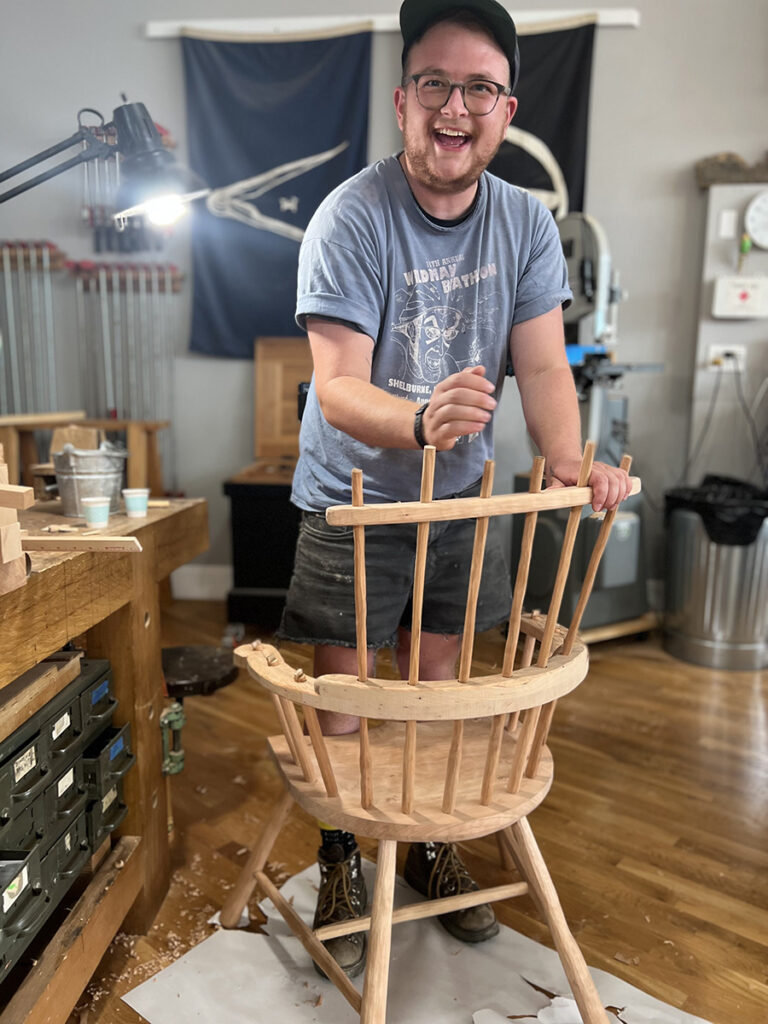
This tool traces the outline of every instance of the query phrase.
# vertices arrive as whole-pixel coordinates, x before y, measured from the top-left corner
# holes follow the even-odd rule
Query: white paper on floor
[[[492,941],[474,947],[455,940],[432,918],[394,926],[388,997],[388,1020],[404,1024],[508,1024],[510,1016],[521,1024],[582,1024],[557,953],[503,926]],[[266,935],[234,930],[219,930],[167,968],[125,995],[123,1000],[152,1024],[204,1023],[209,1024],[250,1024],[279,1021],[283,1024],[345,1024],[358,1018],[332,984],[320,978],[303,948],[268,901],[262,905],[269,917]],[[700,1018],[677,1010],[603,971],[592,968],[592,974],[605,1006],[619,1008],[619,1016],[609,1013],[610,1024],[708,1024]],[[319,878],[316,864],[288,881],[281,890],[304,920],[311,924]],[[409,904],[420,897],[398,876],[394,904]],[[374,865],[363,862],[370,900],[373,892]],[[552,1000],[539,989],[556,994]],[[362,976],[354,982],[362,990]]]

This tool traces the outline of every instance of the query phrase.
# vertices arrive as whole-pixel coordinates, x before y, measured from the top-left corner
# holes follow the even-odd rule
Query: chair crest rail
[[[358,526],[432,522],[478,518],[567,508],[591,504],[593,492],[591,487],[573,487],[552,488],[533,494],[524,492],[491,496],[487,498],[461,498],[439,499],[432,502],[416,501],[360,505],[338,505],[326,510],[326,520],[332,526]],[[642,483],[638,477],[632,477],[631,496],[640,493]]]

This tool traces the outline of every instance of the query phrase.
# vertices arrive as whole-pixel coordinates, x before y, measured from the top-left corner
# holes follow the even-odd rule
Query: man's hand
[[[593,489],[593,511],[598,512],[604,509],[613,510],[629,495],[631,488],[629,475],[623,470],[600,462],[594,462],[588,483]],[[577,484],[580,467],[580,460],[562,460],[549,468],[547,486],[552,487],[572,486]]]
[[[427,443],[442,451],[452,449],[460,437],[480,432],[490,420],[498,402],[492,397],[495,387],[485,376],[485,367],[476,366],[447,377],[436,385],[422,420],[423,433]]]

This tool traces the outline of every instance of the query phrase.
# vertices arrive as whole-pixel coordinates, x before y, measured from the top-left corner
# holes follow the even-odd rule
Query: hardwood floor
[[[738,673],[705,670],[669,658],[654,637],[647,641],[613,641],[592,647],[589,680],[558,706],[551,741],[557,775],[551,793],[530,820],[551,871],[569,921],[588,961],[665,1001],[717,1024],[764,1024],[768,1018],[768,672]],[[175,823],[172,888],[148,936],[117,935],[71,1020],[80,1024],[136,1024],[142,1020],[119,996],[173,961],[212,932],[207,921],[235,880],[249,844],[276,800],[280,787],[262,740],[278,730],[271,704],[255,683],[243,676],[213,696],[186,699],[185,770],[171,780]],[[176,601],[164,610],[165,643],[219,643],[227,624],[223,603]],[[295,810],[274,851],[267,871],[278,884],[313,861],[318,837],[314,823]],[[503,923],[548,945],[549,936],[529,898],[496,905]],[[470,843],[463,851],[479,882],[502,880],[493,839]],[[477,657],[489,665],[500,662],[504,639],[494,631],[479,638]],[[295,662],[311,670],[310,648],[291,647]]]

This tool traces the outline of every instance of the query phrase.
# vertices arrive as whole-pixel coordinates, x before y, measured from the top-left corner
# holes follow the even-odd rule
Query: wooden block
[[[4,462],[0,462],[0,484],[5,485],[9,485],[9,470],[8,465]]]
[[[6,564],[23,556],[21,537],[21,528],[19,523],[15,522],[7,525],[0,526],[0,562]]]
[[[12,524],[18,522],[18,514],[16,510],[12,508],[7,508],[0,506],[0,527],[7,526]]]
[[[29,508],[34,504],[34,493],[32,487],[13,485],[0,481],[0,507],[22,510]]]
[[[104,435],[98,428],[73,424],[55,428],[52,434],[50,449],[51,454],[61,452],[65,444],[70,443],[77,449],[88,450],[98,449],[100,442]]]
[[[6,564],[0,563],[0,596],[17,589],[26,583],[27,575],[26,557],[22,557],[14,560]]]

